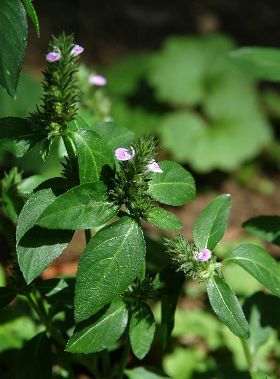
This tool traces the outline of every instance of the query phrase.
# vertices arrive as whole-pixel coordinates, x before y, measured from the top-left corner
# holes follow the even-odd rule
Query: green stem
[[[253,357],[251,353],[249,345],[247,340],[243,339],[240,338],[241,343],[243,347],[244,352],[247,362],[248,366],[248,370],[251,375],[254,371],[254,368]]]
[[[86,243],[87,245],[90,240],[92,236],[91,234],[91,230],[90,229],[86,229],[85,232]]]
[[[124,347],[119,366],[118,374],[117,375],[117,379],[123,379],[124,375],[124,371],[126,367],[128,359],[128,358],[130,351],[130,344],[128,338],[125,341]]]
[[[105,350],[101,352],[102,367],[104,375],[105,375],[107,378],[111,371],[110,367],[111,367],[110,357],[108,351],[109,350]]]
[[[35,296],[31,293],[26,293],[26,297],[31,308],[33,308],[42,324],[45,326],[46,330],[49,334],[56,342],[64,347],[66,343],[64,339],[58,332],[54,330],[50,322],[49,322],[47,314],[43,305],[43,304],[38,303],[38,300],[35,300]]]
[[[76,162],[76,156],[74,148],[71,140],[67,135],[63,135],[62,137],[67,153],[69,158],[73,163]]]

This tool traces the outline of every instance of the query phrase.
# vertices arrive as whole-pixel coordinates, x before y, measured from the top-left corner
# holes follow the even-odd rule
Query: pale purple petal
[[[135,153],[134,149],[131,147],[132,148],[128,148],[120,147],[115,150],[115,156],[117,160],[121,161],[125,161],[130,160],[134,157]]]
[[[195,253],[195,260],[199,262],[204,262],[210,260],[212,256],[212,252],[209,249],[205,248],[201,250],[200,251]]]
[[[147,166],[146,168],[148,172],[161,173],[163,173],[163,171],[155,160],[152,160]]]
[[[47,61],[53,63],[51,62],[55,62],[61,59],[61,52],[59,51],[55,51],[51,52],[50,51],[47,55],[46,53],[46,59]]]
[[[105,77],[101,75],[97,75],[93,74],[89,76],[89,83],[96,86],[105,86],[107,83],[107,81]]]
[[[84,49],[83,47],[77,44],[75,45],[74,45],[71,51],[71,55],[72,54],[76,56],[81,55],[79,54],[83,53]]]

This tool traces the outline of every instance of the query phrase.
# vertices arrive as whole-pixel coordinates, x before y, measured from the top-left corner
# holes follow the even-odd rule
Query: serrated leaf
[[[153,207],[149,212],[149,213],[146,218],[148,222],[164,230],[181,230],[183,227],[181,220],[171,213],[162,208],[157,207]]]
[[[280,81],[280,49],[271,48],[267,47],[243,47],[230,53],[231,59],[238,64],[241,68],[245,69],[247,73],[256,78],[264,80],[275,81]]]
[[[228,218],[231,205],[231,195],[220,195],[210,202],[206,208],[202,211],[195,223],[194,228],[193,234],[194,238],[194,242],[199,249],[206,248],[213,250],[217,244],[222,238],[224,234],[227,227]]]
[[[249,326],[245,317],[242,309],[235,294],[222,278],[215,275],[208,282],[207,286],[207,290],[210,303],[214,311],[220,320],[230,329],[232,333],[241,338],[249,338],[250,335]]]
[[[164,204],[176,206],[182,205],[189,201],[193,199],[195,195],[195,183],[193,178],[191,174],[180,165],[178,163],[170,161],[162,161],[158,163],[160,167],[163,171],[163,173],[155,173],[151,174],[151,179],[149,182],[149,188],[148,192],[151,197],[156,200]]]
[[[19,353],[18,359],[16,363],[16,372],[15,379],[50,379],[52,374],[52,360],[51,343],[45,332],[41,332],[30,340],[31,341],[26,342],[24,346]]]
[[[85,354],[98,352],[110,347],[121,337],[126,327],[128,319],[128,311],[125,303],[119,299],[115,299],[110,305],[89,319],[81,323],[76,326],[73,334],[67,344],[66,351],[73,353],[81,353]]]
[[[90,129],[100,135],[111,149],[113,151],[119,147],[124,146],[129,146],[132,142],[136,135],[130,130],[120,126],[113,122],[103,122],[101,123],[97,123],[90,125]]]
[[[79,128],[74,132],[69,132],[69,136],[76,148],[79,166],[79,175],[81,184],[85,183],[98,181],[100,177],[108,167],[113,167],[114,163],[112,152],[103,139],[99,135],[94,132],[87,129],[83,129]]]
[[[274,260],[265,250],[258,246],[249,244],[244,244],[239,246],[235,249],[232,252],[224,262],[233,262],[241,266],[245,270],[249,273],[272,292],[275,296],[280,296],[280,267],[279,263]]]
[[[6,287],[0,287],[0,309],[5,307],[6,306],[16,297],[16,293],[13,289]]]
[[[128,370],[125,371],[125,372],[129,379],[167,379],[170,378],[164,375],[165,374],[160,374],[153,370],[143,367],[136,367],[136,368]]]
[[[154,338],[155,331],[156,327],[153,313],[148,305],[144,303],[139,303],[132,308],[129,330],[129,337],[132,350],[134,354],[138,359],[142,359],[146,356],[149,351]]]
[[[27,153],[41,138],[43,138],[42,134],[36,133],[32,130],[31,123],[27,120],[22,118],[16,117],[6,117],[0,119],[0,146],[2,149],[7,150],[13,154],[17,157],[21,157]]]
[[[0,83],[7,91],[9,95],[14,96],[18,85],[19,75],[21,70],[27,44],[28,27],[27,23],[25,10],[23,5],[20,0],[1,0],[0,17],[0,33],[1,37],[0,44]]]
[[[141,269],[145,255],[145,244],[142,232],[136,222],[127,217],[124,217],[114,223],[103,228],[91,239],[84,252],[80,260],[78,269],[75,295],[75,317],[77,322],[82,321],[93,315],[116,297],[122,294],[132,282],[139,273]]]
[[[47,207],[54,201],[56,197],[51,189],[44,189],[33,194],[24,206],[19,216],[16,235],[17,241],[17,252],[19,264],[22,272],[27,283],[29,283],[42,273],[45,268],[49,266],[52,261],[58,257],[69,242],[72,236],[72,232],[56,230],[49,230],[34,226],[40,216]]]
[[[252,218],[248,220],[242,225],[248,232],[253,234],[263,239],[268,242],[273,243],[280,246],[280,216],[260,216],[258,217]]]
[[[85,183],[71,189],[58,197],[46,208],[37,221],[37,225],[51,229],[68,229],[72,230],[93,228],[104,224],[114,217],[120,208],[108,201],[107,188],[102,182],[96,182],[94,183]]]
[[[40,37],[40,33],[39,20],[36,12],[34,7],[32,3],[32,0],[22,0],[24,4],[26,11],[32,20],[33,23],[38,37]]]

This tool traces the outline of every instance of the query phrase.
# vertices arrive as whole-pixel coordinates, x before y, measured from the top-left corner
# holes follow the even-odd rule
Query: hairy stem
[[[128,338],[126,338],[124,345],[124,346],[121,358],[119,365],[119,371],[118,369],[117,379],[123,379],[124,375],[124,371],[126,367],[128,359],[128,358],[130,351],[130,344]]]
[[[243,347],[244,352],[247,362],[248,366],[248,370],[251,375],[254,371],[254,366],[252,353],[251,353],[249,345],[247,340],[243,339],[240,338],[241,343]]]

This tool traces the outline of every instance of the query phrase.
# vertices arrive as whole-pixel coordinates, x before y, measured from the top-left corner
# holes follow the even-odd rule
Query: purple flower
[[[205,248],[201,250],[200,251],[195,253],[195,260],[199,262],[204,262],[210,260],[212,256],[212,252],[209,249]]]
[[[163,173],[163,171],[159,166],[157,162],[153,159],[146,167],[146,170],[149,172],[159,173]]]
[[[105,86],[107,83],[107,81],[105,77],[101,75],[97,75],[93,74],[89,76],[89,83],[96,86]]]
[[[132,147],[128,148],[120,147],[115,150],[115,156],[117,160],[121,161],[125,161],[130,160],[134,157],[135,153],[134,149]]]
[[[83,54],[84,49],[83,47],[77,44],[75,45],[74,45],[71,51],[71,55],[72,54],[75,56],[77,56],[81,54],[82,52]]]
[[[59,50],[57,51],[50,52],[46,54],[46,59],[47,61],[53,63],[51,62],[55,62],[61,59],[61,53]]]

